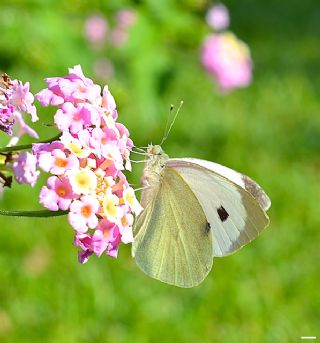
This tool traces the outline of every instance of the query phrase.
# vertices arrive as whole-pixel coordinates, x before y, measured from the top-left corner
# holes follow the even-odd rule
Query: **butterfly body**
[[[181,287],[193,287],[202,282],[211,269],[213,256],[223,256],[231,254],[255,238],[268,224],[268,218],[265,212],[270,206],[270,200],[261,187],[249,178],[228,168],[209,161],[188,158],[184,159],[171,159],[165,154],[160,146],[151,146],[147,150],[148,155],[142,180],[144,187],[141,197],[141,205],[145,208],[137,219],[134,231],[135,239],[133,245],[132,252],[139,267],[148,275],[161,281]]]

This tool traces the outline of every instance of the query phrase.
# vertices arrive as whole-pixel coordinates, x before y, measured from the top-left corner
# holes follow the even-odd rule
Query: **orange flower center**
[[[65,188],[61,187],[58,187],[57,189],[57,193],[59,196],[60,197],[64,197],[66,195],[66,191]]]
[[[121,223],[123,227],[125,227],[129,224],[128,223],[126,216],[123,216],[121,219]]]
[[[87,205],[86,205],[84,206],[83,206],[81,210],[81,214],[85,217],[89,217],[90,216],[92,211],[91,210],[91,206]]]
[[[60,158],[56,158],[55,161],[55,165],[62,168],[66,167],[68,162],[67,161],[66,159]]]

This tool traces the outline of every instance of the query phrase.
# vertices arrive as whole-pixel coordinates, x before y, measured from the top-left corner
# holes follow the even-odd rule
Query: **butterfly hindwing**
[[[184,179],[198,199],[206,215],[207,219],[210,224],[213,236],[213,256],[223,256],[231,254],[252,240],[268,225],[269,221],[264,209],[270,207],[270,200],[259,186],[251,180],[252,193],[249,189],[246,189],[244,184],[240,184],[240,174],[230,169],[211,162],[195,159],[171,159],[167,162],[167,166],[175,169]]]
[[[175,169],[165,167],[160,183],[145,190],[148,194],[148,199],[151,199],[137,220],[134,231],[135,238],[132,252],[139,267],[148,275],[161,281],[181,287],[193,287],[200,283],[210,271],[212,266],[212,235],[204,212],[197,198],[188,185]]]

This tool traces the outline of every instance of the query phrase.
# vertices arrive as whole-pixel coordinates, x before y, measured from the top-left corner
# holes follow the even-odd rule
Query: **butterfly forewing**
[[[134,232],[135,238],[133,245],[133,255],[139,267],[148,275],[161,281],[181,287],[192,287],[198,285],[208,274],[212,266],[212,235],[204,211],[194,193],[178,172],[171,168],[165,168],[162,175],[162,179],[159,184],[146,190],[149,199],[153,199],[145,208],[137,220]],[[150,192],[154,192],[153,196]]]
[[[239,185],[236,178],[242,175],[228,168],[226,178],[220,174],[227,171],[222,169],[217,172],[215,164],[208,169],[210,162],[194,159],[172,159],[167,162],[167,166],[173,168],[181,175],[197,197],[205,213],[212,230],[213,238],[213,256],[224,256],[234,252],[252,240],[268,225],[269,221],[265,211],[261,208],[264,204],[266,209],[270,206],[269,199],[259,186],[254,183],[251,179],[253,185],[256,185],[260,191],[257,197],[261,194],[266,196],[265,200],[261,201],[259,206],[259,199],[254,197],[254,194],[245,189],[244,185]]]
[[[266,211],[270,208],[271,202],[268,196],[260,186],[253,180],[249,177],[236,171],[232,169],[214,162],[193,158],[180,158],[178,159],[170,159],[168,163],[174,165],[178,164],[181,165],[181,162],[192,163],[202,167],[220,175],[238,185],[242,188],[249,192],[254,197],[255,197],[262,209]]]

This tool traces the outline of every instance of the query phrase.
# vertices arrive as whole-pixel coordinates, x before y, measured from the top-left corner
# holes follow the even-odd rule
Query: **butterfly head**
[[[164,154],[164,152],[161,147],[160,145],[155,145],[149,144],[147,149],[147,153],[150,155],[154,155],[153,156],[157,155],[159,156]]]
[[[160,145],[154,145],[150,144],[148,147],[147,151],[148,157],[146,163],[145,172],[150,173],[148,172],[155,173],[159,175],[160,175],[165,166],[166,163],[169,158],[168,156],[163,150]]]

